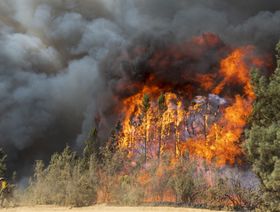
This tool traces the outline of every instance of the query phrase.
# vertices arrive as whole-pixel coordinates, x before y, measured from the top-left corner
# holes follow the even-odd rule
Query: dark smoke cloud
[[[95,116],[101,117],[100,124],[103,136],[106,136],[115,119],[112,96],[119,83],[128,79],[132,69],[112,68],[115,64],[114,57],[119,57],[119,54],[129,54],[129,49],[136,44],[150,44],[149,49],[169,43],[179,43],[204,32],[210,32],[218,34],[224,42],[233,45],[254,44],[262,51],[271,51],[274,45],[280,36],[280,2],[276,0],[254,0],[240,1],[230,0],[226,1],[220,0],[192,0],[188,1],[174,0],[81,0],[1,0],[0,5],[0,100],[0,144],[7,152],[9,156],[9,168],[18,170],[22,176],[29,173],[31,165],[35,159],[47,159],[52,152],[61,150],[67,144],[80,146],[88,131],[95,123]],[[137,72],[136,78],[141,76],[142,72]]]

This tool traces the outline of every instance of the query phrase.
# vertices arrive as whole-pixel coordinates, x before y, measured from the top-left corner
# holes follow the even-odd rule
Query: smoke
[[[134,82],[145,78],[146,71],[145,66],[141,61],[146,61],[154,49],[158,49],[171,43],[177,45],[205,32],[211,32],[217,34],[223,42],[234,46],[249,44],[253,44],[261,51],[271,51],[280,36],[280,2],[276,0],[253,0],[238,2],[232,0],[228,1],[216,0],[207,1],[199,0],[184,1],[176,0],[117,0],[113,1],[109,0],[1,0],[0,5],[0,100],[0,144],[8,154],[9,158],[8,164],[10,169],[19,171],[20,176],[29,174],[34,159],[48,159],[53,152],[61,150],[67,143],[73,146],[80,146],[87,135],[88,130],[96,123],[95,118],[100,117],[99,127],[103,136],[107,135],[116,118],[114,110],[115,98],[119,86],[126,82]],[[136,58],[137,71],[133,68],[125,68],[125,64],[117,62],[115,58],[125,57],[129,58],[134,46],[145,46],[149,51],[144,54],[144,58]],[[194,63],[195,70],[206,69],[211,63]],[[222,55],[216,55],[209,59],[213,52],[207,55],[207,62],[212,61]]]

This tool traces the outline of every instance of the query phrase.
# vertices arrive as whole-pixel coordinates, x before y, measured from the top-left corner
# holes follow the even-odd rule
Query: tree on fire
[[[280,124],[280,69],[280,42],[279,42],[276,49],[277,53],[277,68],[272,76],[268,79],[263,76],[262,77],[256,69],[252,75],[252,79],[256,95],[256,100],[254,105],[254,109],[251,120],[251,127],[247,132],[247,141],[246,145],[249,158],[252,161],[254,170],[259,177],[262,183],[265,192],[263,196],[265,210],[279,211],[280,205]]]
[[[150,99],[148,95],[146,93],[143,97],[141,111],[142,109],[142,113],[144,117],[144,128],[145,126],[144,134],[145,132],[144,139],[144,159],[146,164],[147,158],[147,113],[150,107]]]
[[[158,145],[158,160],[160,161],[161,152],[162,144],[162,118],[164,113],[167,109],[167,106],[165,101],[165,97],[163,93],[162,92],[158,99],[158,103],[159,119],[159,128]]]

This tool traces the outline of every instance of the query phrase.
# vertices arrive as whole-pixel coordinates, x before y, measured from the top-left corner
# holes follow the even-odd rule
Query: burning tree
[[[158,80],[164,76],[156,76],[151,72],[144,85],[136,84],[138,90],[135,94],[125,98],[122,102],[122,111],[124,116],[121,120],[123,128],[122,133],[118,142],[120,148],[129,150],[131,157],[136,159],[142,154],[139,147],[144,143],[144,158],[146,164],[147,159],[160,158],[161,153],[173,153],[174,158],[182,156],[187,152],[192,156],[206,159],[209,162],[213,162],[220,166],[227,164],[234,164],[240,162],[240,157],[243,153],[240,143],[240,139],[248,118],[252,111],[252,104],[255,98],[254,90],[250,82],[250,67],[262,67],[264,63],[261,58],[255,55],[253,46],[247,46],[232,50],[220,60],[216,70],[207,74],[196,73],[192,73],[191,79],[188,79],[182,84],[176,86],[167,84]],[[167,67],[174,68],[179,62],[176,60],[183,60],[183,57],[190,57],[188,50],[194,46],[200,50],[195,53],[199,55],[210,49],[214,49],[221,48],[221,51],[225,51],[221,46],[219,38],[211,34],[207,34],[200,37],[194,38],[190,43],[186,44],[186,49],[176,51],[175,49],[157,52],[151,55],[147,62],[151,68],[156,65],[164,71],[168,72]],[[175,54],[177,58],[172,58]],[[189,77],[184,75],[182,77]]]
[[[214,34],[207,33],[181,45],[168,46],[157,49],[136,46],[129,51],[127,61],[123,62],[125,54],[121,54],[120,63],[111,67],[117,68],[123,67],[118,73],[129,72],[125,69],[133,68],[135,74],[127,76],[115,88],[114,95],[117,103],[115,108],[118,113],[119,122],[113,131],[107,143],[101,142],[101,137],[94,129],[90,134],[84,153],[82,167],[87,176],[91,173],[95,173],[96,180],[97,201],[124,204],[138,204],[144,202],[153,202],[164,201],[194,205],[211,204],[216,207],[230,206],[235,208],[242,207],[251,209],[255,207],[250,198],[254,192],[242,185],[242,179],[232,182],[223,175],[223,169],[242,163],[243,153],[241,145],[243,138],[243,131],[252,112],[254,99],[259,96],[258,91],[254,92],[250,79],[250,67],[264,67],[263,59],[255,54],[254,47],[247,46],[234,49],[227,46]],[[75,159],[76,163],[69,165],[80,169],[80,159]],[[137,75],[137,69],[141,69],[140,76]],[[46,174],[52,169],[45,169]],[[208,60],[206,66],[202,61]],[[98,131],[102,129],[97,123]],[[89,161],[85,167],[84,160]],[[100,163],[94,163],[97,158]],[[77,177],[84,178],[77,173]]]
[[[148,119],[147,114],[147,113],[150,107],[150,99],[148,95],[146,94],[144,94],[142,102],[141,109],[144,121],[144,159],[146,164],[147,158],[147,144],[148,134],[147,136],[148,131],[147,130],[148,128],[147,123],[148,125],[147,117]]]
[[[158,134],[158,159],[160,163],[161,152],[162,150],[162,120],[164,112],[168,109],[167,108],[165,98],[165,96],[162,92],[158,99],[158,122],[159,126],[157,127],[159,127]]]

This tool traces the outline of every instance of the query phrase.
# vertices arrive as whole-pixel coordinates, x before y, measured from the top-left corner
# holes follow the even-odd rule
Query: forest
[[[119,205],[175,205],[224,210],[266,210],[275,211],[279,209],[280,190],[279,129],[278,122],[280,91],[280,42],[276,48],[277,68],[271,76],[267,77],[261,74],[258,69],[252,69],[250,75],[254,100],[252,109],[246,108],[240,103],[228,106],[224,100],[213,94],[207,97],[197,96],[189,104],[174,93],[162,93],[155,99],[158,89],[144,90],[125,102],[127,112],[112,131],[105,145],[100,142],[97,128],[93,128],[85,141],[82,153],[75,152],[68,146],[60,153],[53,154],[49,162],[45,165],[42,160],[36,161],[33,176],[30,180],[27,188],[23,189],[15,188],[15,197],[23,204],[47,204],[81,206],[87,206],[99,203],[105,203]],[[1,176],[5,174],[6,167],[5,162],[7,156],[1,149]],[[233,112],[234,116],[229,120],[225,118],[229,112]],[[233,138],[223,135],[238,133]],[[222,147],[220,139],[228,144]]]

